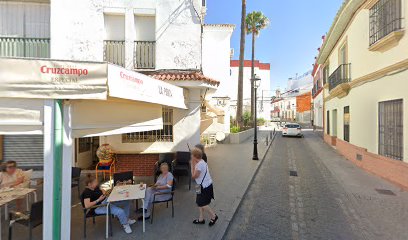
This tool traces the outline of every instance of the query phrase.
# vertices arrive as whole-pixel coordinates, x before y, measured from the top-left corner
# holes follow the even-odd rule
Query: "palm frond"
[[[246,17],[246,32],[247,34],[251,34],[253,33],[258,36],[261,30],[266,28],[269,24],[270,23],[269,20],[262,12],[258,11],[256,11],[249,13]]]

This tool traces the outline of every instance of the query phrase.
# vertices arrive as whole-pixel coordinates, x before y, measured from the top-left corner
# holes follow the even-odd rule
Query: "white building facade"
[[[254,72],[261,80],[260,86],[257,90],[257,117],[262,118],[266,120],[271,120],[271,88],[270,63],[262,63],[258,60],[254,60]],[[236,115],[236,109],[238,88],[239,60],[231,60],[231,76],[230,83],[220,87],[218,91],[222,91],[227,93],[231,100],[232,111],[231,112],[232,116]],[[250,112],[251,92],[251,72],[252,60],[245,60],[244,63],[243,102],[243,110]]]

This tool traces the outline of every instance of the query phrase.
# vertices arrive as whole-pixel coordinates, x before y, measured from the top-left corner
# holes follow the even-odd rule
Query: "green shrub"
[[[247,111],[245,113],[244,111],[243,118],[243,122],[244,126],[250,126],[251,124],[251,118],[252,120],[251,113]]]
[[[265,124],[266,120],[263,118],[258,118],[257,120],[257,124],[258,126],[263,125]]]
[[[240,127],[238,126],[232,126],[230,130],[232,134],[233,133],[239,133],[240,131]]]

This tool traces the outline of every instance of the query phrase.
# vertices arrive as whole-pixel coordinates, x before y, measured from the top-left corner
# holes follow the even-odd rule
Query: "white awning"
[[[44,100],[38,99],[32,99],[0,98],[0,135],[13,134],[19,135],[20,134],[42,134],[43,130],[43,118]]]
[[[183,89],[173,85],[150,77],[112,64],[96,62],[85,62],[19,58],[0,58],[0,98],[20,98],[43,99],[92,99],[105,100],[111,97],[157,104],[172,107],[186,109]]]
[[[74,137],[85,137],[111,135],[126,133],[163,129],[162,108],[160,105],[124,100],[112,99],[108,99],[108,101],[92,100],[76,100],[70,101],[72,105],[72,128]]]

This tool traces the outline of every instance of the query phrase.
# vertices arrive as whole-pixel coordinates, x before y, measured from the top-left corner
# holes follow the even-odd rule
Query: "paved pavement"
[[[408,239],[408,193],[387,182],[360,169],[342,157],[322,141],[321,137],[309,130],[303,139],[276,137],[271,149],[268,153],[228,229],[224,239],[283,239],[343,239],[347,240],[362,239]],[[395,195],[387,195],[381,194],[376,190],[390,190]],[[290,171],[296,171],[297,176],[290,176]]]
[[[248,139],[248,141],[242,144],[220,144],[212,148],[207,149],[207,153],[209,160],[210,171],[214,181],[215,195],[215,200],[211,205],[219,216],[219,220],[216,225],[210,228],[206,225],[202,226],[196,226],[192,224],[192,220],[198,217],[198,210],[195,204],[195,194],[193,190],[189,191],[186,179],[181,178],[175,193],[175,215],[173,219],[171,216],[171,208],[167,209],[165,204],[155,208],[154,224],[146,223],[146,233],[142,234],[142,223],[136,223],[132,228],[135,233],[129,234],[125,234],[117,220],[113,219],[113,236],[109,239],[118,239],[122,240],[131,239],[175,239],[179,240],[186,239],[221,239],[226,231],[227,227],[233,216],[261,161],[252,161],[252,139]],[[80,201],[74,188],[72,197],[73,205],[72,210],[71,239],[83,239],[83,217],[81,207],[78,203]],[[91,219],[88,220],[87,231],[88,239],[104,239],[105,227],[104,217],[98,217],[94,226]],[[262,157],[266,154],[267,147],[265,143],[266,136],[269,136],[271,130],[264,130],[259,133],[259,156]],[[16,225],[13,239],[26,239],[28,235],[26,229]],[[34,239],[41,239],[41,234],[42,228],[39,227],[34,230]],[[3,221],[3,239],[7,239],[6,221]],[[154,179],[150,178],[142,181],[149,183]],[[132,213],[132,218],[137,216]]]

